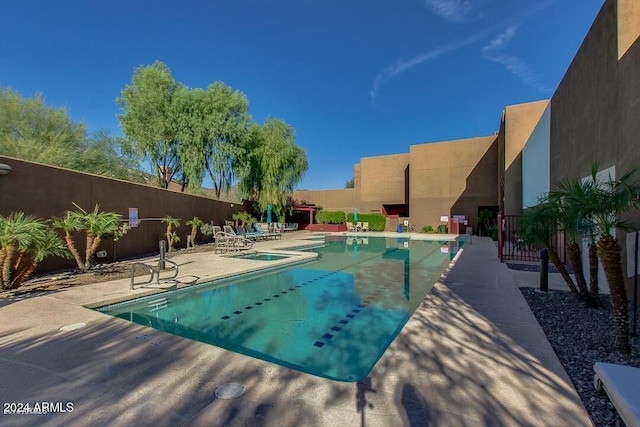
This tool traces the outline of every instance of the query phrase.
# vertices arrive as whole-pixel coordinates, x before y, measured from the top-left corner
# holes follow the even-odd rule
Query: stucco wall
[[[92,210],[97,203],[102,211],[116,212],[127,219],[130,206],[138,208],[139,218],[143,219],[139,227],[133,229],[118,242],[117,253],[120,258],[149,253],[158,252],[158,241],[164,238],[165,226],[158,220],[167,215],[180,219],[183,223],[177,230],[181,240],[177,247],[185,247],[186,235],[190,233],[190,228],[184,223],[196,216],[205,221],[212,221],[216,224],[224,224],[224,220],[230,220],[233,213],[248,210],[249,206],[235,203],[221,202],[208,198],[99,176],[0,156],[0,162],[10,165],[13,170],[10,174],[0,177],[0,215],[6,216],[12,212],[19,211],[45,219],[55,216],[61,217],[66,210],[75,210],[72,201],[86,210]],[[49,260],[42,268],[46,269],[72,267],[74,262]],[[111,242],[105,242],[101,248],[107,251],[110,260],[113,247]],[[84,251],[84,239],[78,239],[77,243],[80,251]]]
[[[294,191],[292,197],[297,202],[303,202],[312,203],[322,207],[325,211],[334,211],[341,210],[346,212],[350,212],[358,205],[357,194],[357,190],[354,188],[349,188],[345,189],[325,190],[298,190]]]
[[[540,119],[523,148],[522,159],[522,205],[523,209],[537,204],[540,197],[546,195],[550,189],[550,173],[549,169],[550,143],[550,105],[547,105]]]
[[[507,214],[518,215],[522,213],[522,150],[548,103],[548,99],[534,102],[513,105],[505,107],[504,120],[505,143],[504,154],[504,179],[503,183],[504,189],[504,212]]]
[[[475,226],[478,206],[493,206],[498,204],[498,185],[496,177],[498,148],[495,136],[482,137],[426,144],[412,145],[410,149],[410,180],[411,184],[410,201],[410,222],[418,230],[427,225],[438,226],[441,215],[464,215],[472,221],[470,225]]]
[[[405,171],[409,163],[409,153],[371,157],[365,157],[361,159],[360,168],[361,179],[360,182],[360,199],[358,208],[364,212],[379,211],[382,203],[391,204],[403,204],[408,202],[405,198],[405,188],[406,182]]]

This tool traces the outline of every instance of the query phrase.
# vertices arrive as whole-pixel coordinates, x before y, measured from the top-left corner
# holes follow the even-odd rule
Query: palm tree
[[[595,184],[595,194],[592,200],[594,217],[600,233],[598,244],[598,255],[602,263],[609,288],[613,312],[616,341],[619,350],[625,353],[630,352],[629,337],[628,303],[624,280],[622,265],[621,248],[611,233],[612,229],[631,229],[630,224],[622,219],[622,214],[633,208],[638,208],[640,189],[640,185],[635,177],[638,172],[638,168],[631,169],[617,180],[610,178],[603,182],[598,182],[596,178],[597,167],[593,167],[592,172],[592,179]]]
[[[198,217],[194,217],[193,219],[186,222],[186,224],[192,227],[191,229],[190,240],[192,245],[194,246],[196,245],[195,241],[197,234],[199,226],[200,227],[204,224],[202,220],[201,221]]]
[[[597,286],[598,263],[597,256],[592,259],[594,245],[589,245],[590,253],[589,263],[590,269],[590,286],[588,288],[582,266],[582,255],[581,244],[583,236],[588,236],[591,243],[595,242],[595,225],[593,219],[592,205],[591,201],[595,196],[594,190],[595,186],[592,180],[570,180],[558,181],[554,183],[555,190],[551,191],[548,196],[548,200],[556,205],[560,215],[559,220],[568,238],[567,251],[574,272],[581,297],[589,306],[599,306],[598,284]]]
[[[560,213],[558,207],[555,203],[551,203],[547,200],[543,200],[537,205],[528,209],[524,214],[519,224],[518,232],[520,236],[526,243],[533,244],[542,244],[547,248],[549,255],[549,259],[560,273],[570,290],[580,299],[580,294],[566,268],[560,259],[556,249],[552,243],[552,237],[558,232]]]
[[[49,255],[67,256],[67,253],[60,238],[50,227],[48,223],[32,216],[27,216],[22,212],[11,213],[7,218],[0,216],[0,289],[7,290],[18,288],[29,276],[35,269],[38,263]]]
[[[56,217],[52,218],[52,223],[54,228],[62,230],[64,233],[64,241],[69,251],[76,262],[80,271],[84,271],[85,268],[84,263],[76,247],[73,239],[71,233],[83,230],[84,224],[82,217],[75,212],[67,211],[63,217],[61,218]]]
[[[173,227],[177,227],[180,226],[180,220],[167,215],[163,218],[161,222],[165,223],[167,226],[166,230],[167,244],[167,250],[170,252],[173,248],[174,243],[179,241],[179,237],[176,232],[173,231]]]
[[[101,212],[97,203],[92,211],[88,212],[75,203],[72,204],[78,209],[75,211],[66,211],[63,218],[54,218],[53,221],[55,227],[65,231],[64,239],[68,248],[75,260],[80,272],[87,272],[92,266],[94,256],[102,240],[110,237],[116,234],[120,226],[121,215],[110,212]],[[85,256],[83,260],[70,233],[75,231],[84,231],[86,236],[85,241]]]

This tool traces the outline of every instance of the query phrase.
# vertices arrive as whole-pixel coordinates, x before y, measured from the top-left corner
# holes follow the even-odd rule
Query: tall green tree
[[[178,148],[179,144],[176,127],[175,112],[172,106],[175,93],[182,89],[182,85],[174,80],[170,70],[164,63],[157,61],[152,65],[138,67],[135,71],[130,84],[125,87],[117,101],[123,111],[118,117],[122,130],[128,141],[130,151],[149,161],[153,168],[160,186],[167,188],[172,179],[181,175],[182,169]]]
[[[308,167],[305,150],[295,144],[295,130],[282,120],[278,119],[268,119],[262,126],[252,125],[248,142],[248,149],[243,162],[244,166],[240,174],[240,189],[243,194],[253,201],[258,211],[264,212],[270,204],[276,217],[282,216],[286,207],[288,196],[302,179]]]
[[[47,106],[42,95],[38,94],[31,98],[24,98],[14,90],[0,87],[0,154],[25,160],[113,177],[124,179],[131,179],[137,175],[131,171],[137,169],[137,161],[121,151],[122,143],[121,138],[112,138],[106,130],[89,134],[84,125],[73,121],[68,114],[65,108],[54,108]]]
[[[193,188],[200,185],[207,173],[213,184],[216,196],[219,200],[222,192],[229,190],[236,177],[240,160],[244,155],[250,117],[248,113],[248,100],[244,94],[231,88],[220,82],[215,82],[205,89],[178,90],[174,96],[173,115],[179,141],[178,150],[185,177]]]

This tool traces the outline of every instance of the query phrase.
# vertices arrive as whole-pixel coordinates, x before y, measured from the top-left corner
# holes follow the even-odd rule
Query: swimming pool
[[[365,377],[397,335],[446,267],[457,250],[457,242],[445,243],[380,237],[358,238],[339,236],[326,236],[324,247],[312,249],[319,254],[316,261],[257,275],[204,284],[98,309],[103,312],[144,325],[326,378],[342,381],[356,381]]]

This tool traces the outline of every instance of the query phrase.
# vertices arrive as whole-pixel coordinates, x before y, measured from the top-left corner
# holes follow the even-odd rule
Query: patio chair
[[[367,222],[363,222],[361,227],[361,231],[366,232],[368,231],[369,223]]]
[[[240,225],[236,227],[236,235],[238,235],[246,238],[252,240],[256,240],[261,237],[255,232],[250,231],[247,227]]]
[[[226,233],[221,231],[216,234],[216,241],[215,254],[219,250],[224,251],[228,251],[232,250],[236,251],[249,249],[253,246],[253,241],[241,236],[234,234]]]
[[[264,231],[259,223],[255,223],[254,226],[257,235],[266,238],[281,238],[281,235],[275,233],[265,232]]]

